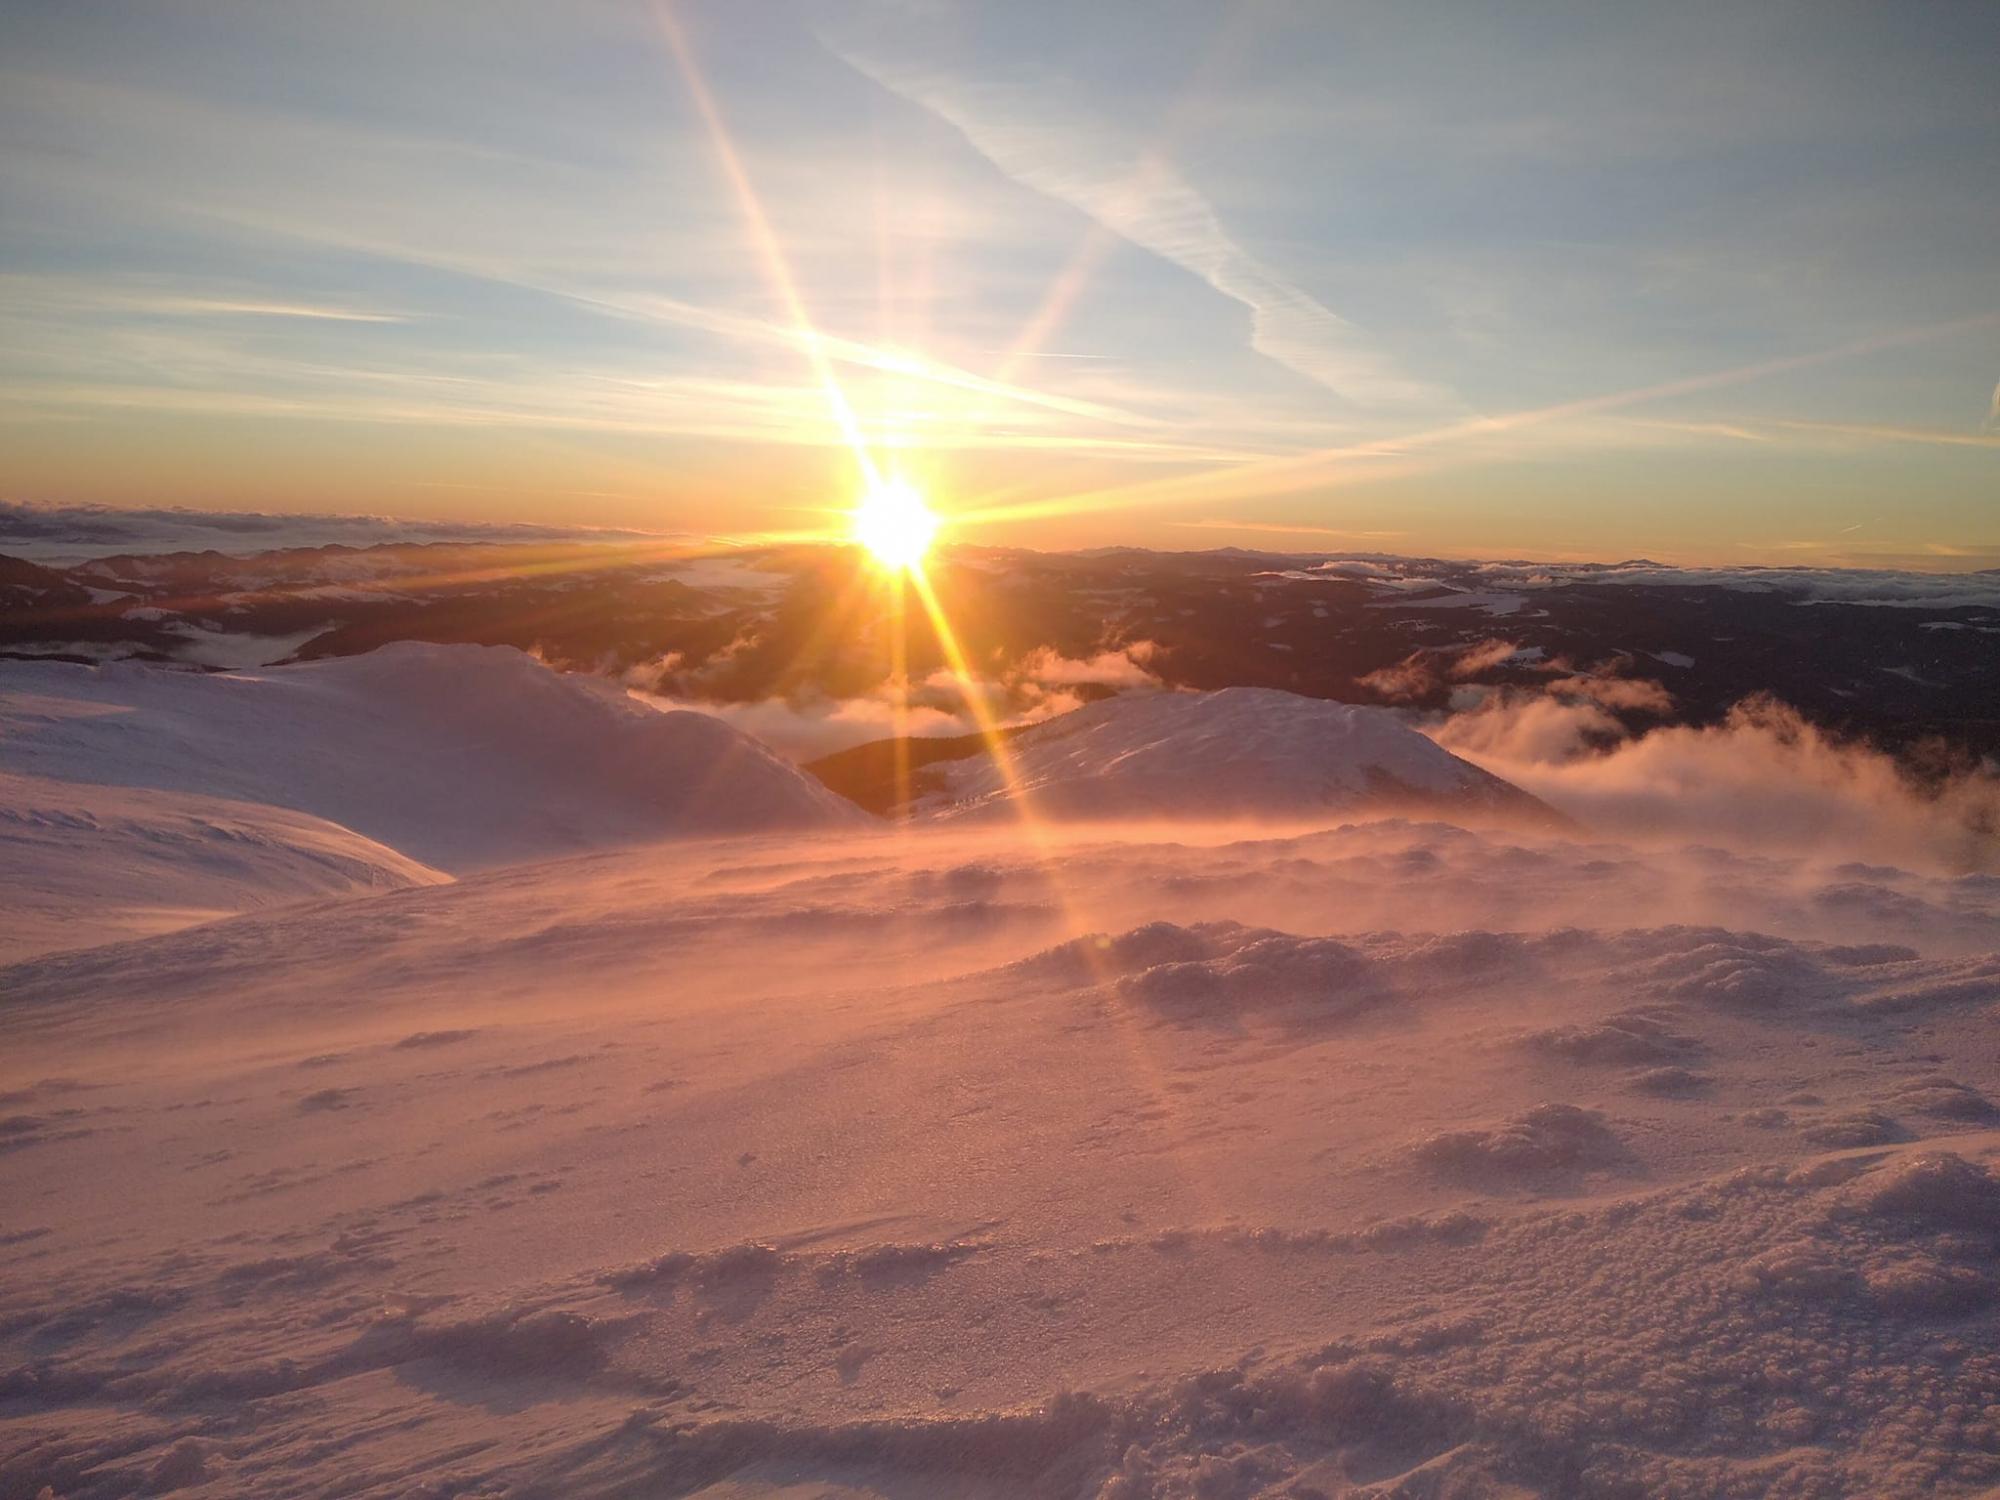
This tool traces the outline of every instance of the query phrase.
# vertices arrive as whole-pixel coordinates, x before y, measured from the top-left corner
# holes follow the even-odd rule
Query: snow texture
[[[1377,815],[1311,831],[1198,822],[873,824],[831,804],[718,723],[656,714],[510,653],[420,648],[236,677],[22,664],[5,668],[6,891],[127,907],[160,890],[269,887],[270,903],[171,931],[119,930],[0,966],[0,1495],[737,1500],[1521,1500],[1525,1497],[1983,1497],[2000,1488],[2000,881],[1740,848],[1623,847],[1571,829],[1494,827]],[[1187,755],[1175,779],[1161,724],[1102,713],[1020,754],[1058,803],[1091,772],[1127,806],[1242,807],[1209,791],[1228,745],[1247,755],[1257,796],[1365,792],[1373,767],[1448,798],[1481,785],[1349,711],[1227,696],[1157,700]]]

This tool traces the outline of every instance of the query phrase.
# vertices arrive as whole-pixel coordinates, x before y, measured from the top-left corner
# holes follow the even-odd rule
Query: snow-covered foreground
[[[1979,1494],[2000,1483],[2000,1109],[2000,882],[1382,821],[1325,831],[931,829],[827,832],[627,849],[234,919],[0,969],[0,1494],[290,1496],[1102,1497]]]

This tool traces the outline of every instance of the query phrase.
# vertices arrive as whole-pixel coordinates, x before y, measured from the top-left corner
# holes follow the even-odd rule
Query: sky
[[[909,478],[969,541],[1049,547],[1120,544],[1684,562],[2000,566],[2000,34],[1989,5],[1378,3],[1235,0],[426,3],[0,2],[0,499],[625,526],[744,539],[823,532],[876,473]]]

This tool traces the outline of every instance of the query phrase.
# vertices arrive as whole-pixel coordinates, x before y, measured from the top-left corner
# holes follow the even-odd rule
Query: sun
[[[919,491],[905,479],[896,478],[879,481],[862,498],[851,515],[852,538],[867,550],[881,567],[894,572],[913,571],[921,565],[941,526],[940,517],[928,507]]]

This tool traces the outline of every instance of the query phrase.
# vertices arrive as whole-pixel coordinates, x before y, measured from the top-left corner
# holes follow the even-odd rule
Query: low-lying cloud
[[[1517,707],[1546,696],[1574,703],[1592,703],[1612,713],[1663,716],[1674,712],[1673,696],[1656,680],[1632,676],[1633,658],[1623,654],[1586,666],[1578,666],[1565,656],[1546,658],[1540,648],[1525,648],[1512,640],[1496,637],[1464,645],[1420,648],[1401,660],[1356,679],[1358,684],[1385,703],[1404,706],[1443,702],[1456,711],[1490,708],[1503,702]],[[1500,684],[1481,684],[1479,679],[1505,672],[1506,676]]]
[[[1156,653],[1155,642],[1143,640],[1104,648],[1084,657],[1070,657],[1046,645],[1030,651],[996,675],[965,681],[942,669],[915,680],[886,679],[865,694],[841,698],[812,693],[741,703],[708,701],[689,692],[699,684],[676,680],[671,659],[639,670],[643,681],[628,674],[628,684],[645,699],[663,708],[689,709],[721,718],[794,760],[804,762],[864,743],[900,736],[932,738],[972,734],[980,730],[980,716],[1004,726],[1040,722],[1108,694],[1162,690],[1164,684],[1149,665]]]
[[[1718,724],[1662,726],[1634,735],[1593,696],[1501,694],[1432,725],[1427,730],[1438,743],[1541,798],[1594,831],[1642,841],[1716,845],[1742,851],[1890,863],[1951,873],[2000,869],[2000,772],[1990,762],[1923,766],[1833,734],[1769,697],[1747,700]]]
[[[182,507],[120,508],[100,505],[0,501],[0,552],[44,563],[74,562],[116,554],[214,550],[238,556],[286,548],[442,543],[465,544],[662,541],[666,534],[613,529],[506,522],[426,520],[359,514],[196,510]]]

